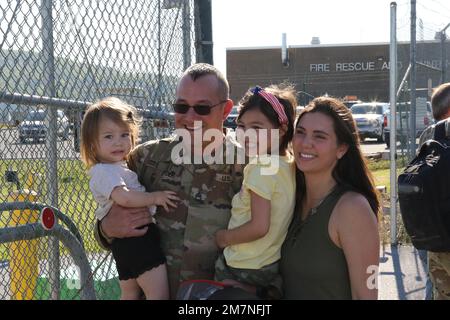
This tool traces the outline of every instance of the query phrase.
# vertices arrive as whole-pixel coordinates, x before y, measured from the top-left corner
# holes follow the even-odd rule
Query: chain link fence
[[[399,42],[397,47],[399,56],[397,82],[397,151],[401,156],[401,166],[405,166],[414,156],[418,147],[418,138],[425,128],[434,123],[430,100],[431,102],[432,89],[449,80],[445,76],[450,66],[450,43],[447,39],[445,26],[450,23],[450,15],[447,14],[449,5],[439,1],[433,1],[424,6],[424,1],[417,1],[416,6],[414,28],[411,24],[411,5],[410,0],[403,0],[398,3],[397,37]],[[416,49],[412,51],[409,44],[412,30],[414,30],[416,41]],[[414,56],[415,65],[413,71],[410,56]],[[414,95],[415,108],[411,108],[411,99]],[[410,76],[414,71],[414,78]],[[410,110],[415,110],[413,114]]]
[[[116,96],[137,107],[144,119],[140,141],[169,135],[173,126],[170,107],[178,77],[185,68],[196,60],[195,33],[198,28],[194,0],[39,0],[8,0],[0,2],[0,166],[1,179],[0,203],[21,202],[36,202],[51,205],[66,215],[77,228],[67,228],[73,235],[79,233],[91,270],[89,280],[93,282],[97,299],[116,299],[120,297],[117,272],[112,257],[98,246],[93,236],[94,213],[96,206],[88,187],[88,177],[79,156],[79,132],[82,113],[88,103],[107,96]],[[80,271],[67,247],[52,234],[31,240],[24,238],[7,242],[0,241],[0,299],[80,299],[85,283],[81,282]],[[39,211],[35,209],[11,209],[0,211],[0,230],[12,230],[28,224],[36,224],[39,220]]]
[[[396,160],[395,167],[391,162],[391,174],[394,179],[390,185],[392,190],[393,183],[397,181],[398,176],[415,156],[419,147],[419,137],[424,130],[436,121],[433,117],[431,105],[431,96],[434,88],[447,81],[445,76],[450,70],[450,43],[445,32],[446,26],[450,25],[449,5],[441,1],[425,1],[421,0],[415,1],[415,7],[412,0],[402,0],[397,2],[396,11],[397,15],[396,28],[397,48],[396,107],[396,146],[390,146],[391,125],[390,120],[390,114],[385,116],[384,139],[388,147],[395,150]],[[406,232],[401,215],[394,216],[391,210],[390,225],[392,243],[410,243],[410,239]],[[396,206],[395,214],[400,212],[397,193],[393,198],[389,197],[390,206]],[[415,46],[410,45],[415,41]],[[397,172],[393,171],[396,166]]]

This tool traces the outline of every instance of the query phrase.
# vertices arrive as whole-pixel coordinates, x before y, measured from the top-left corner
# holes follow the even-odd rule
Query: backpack
[[[450,252],[450,134],[450,120],[446,119],[437,123],[435,127],[434,138],[427,141],[421,146],[419,153],[409,164],[398,178],[398,195],[401,213],[406,231],[411,238],[413,245],[418,249],[436,252]]]

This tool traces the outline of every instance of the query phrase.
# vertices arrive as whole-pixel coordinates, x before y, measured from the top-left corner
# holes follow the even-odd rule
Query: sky
[[[281,46],[282,33],[287,33],[287,46],[309,45],[313,37],[319,37],[322,44],[360,43],[375,42],[390,42],[390,8],[391,0],[261,0],[212,0],[212,10],[214,53],[214,63],[222,72],[226,73],[226,48],[241,47]],[[442,30],[450,21],[450,4],[448,0],[417,0],[417,39],[431,40],[434,36],[435,31]],[[410,41],[410,0],[397,0],[397,14],[398,40]],[[450,36],[450,27],[446,34]]]

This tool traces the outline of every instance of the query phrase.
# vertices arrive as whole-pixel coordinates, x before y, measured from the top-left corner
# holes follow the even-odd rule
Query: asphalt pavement
[[[425,267],[420,259],[417,251],[414,247],[407,245],[386,245],[385,248],[381,248],[378,283],[378,296],[380,300],[425,300],[425,292],[426,276]]]

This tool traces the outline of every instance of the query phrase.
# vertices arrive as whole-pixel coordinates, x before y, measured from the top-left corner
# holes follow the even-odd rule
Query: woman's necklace
[[[335,189],[336,189],[337,185],[336,183],[320,200],[317,205],[313,207],[309,210],[307,215],[304,220],[305,221],[311,216],[315,214],[318,210],[318,209],[324,201]]]
[[[295,243],[298,235],[306,224],[309,222],[310,218],[316,214],[318,210],[321,205],[328,197],[337,188],[337,184],[336,184],[328,191],[324,197],[322,197],[318,204],[309,210],[307,214],[303,220],[300,216],[300,222],[295,225],[297,226],[294,226],[294,235],[292,238],[292,242]]]

